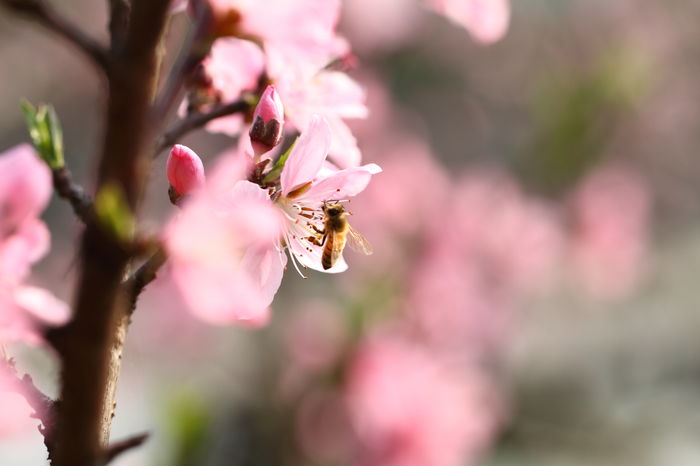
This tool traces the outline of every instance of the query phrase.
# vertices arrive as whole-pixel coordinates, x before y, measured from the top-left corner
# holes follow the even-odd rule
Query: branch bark
[[[55,466],[94,466],[107,448],[124,335],[119,334],[127,302],[120,284],[131,255],[94,222],[88,224],[82,239],[80,277],[76,297],[74,317],[65,328],[58,348],[63,362],[61,400],[57,413]],[[133,213],[137,210],[150,160],[147,141],[153,130],[150,100],[155,77],[156,59],[155,52],[165,21],[169,0],[134,0],[130,25],[122,50],[114,54],[108,78],[109,89],[105,135],[99,167],[97,188],[113,183],[122,188],[127,202]]]

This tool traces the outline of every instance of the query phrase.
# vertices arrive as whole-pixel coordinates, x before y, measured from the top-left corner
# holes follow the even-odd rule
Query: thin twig
[[[129,277],[123,283],[129,298],[129,306],[128,311],[129,315],[133,314],[137,303],[138,298],[148,284],[150,284],[155,279],[160,268],[167,261],[167,256],[163,248],[161,247]]]
[[[57,14],[53,9],[48,6],[41,0],[0,0],[0,4],[18,13],[28,16],[73,44],[85,54],[101,69],[107,70],[109,66],[109,59],[105,48],[86,35],[79,29]]]
[[[3,357],[0,363],[5,371],[15,379],[16,386],[19,394],[23,396],[29,405],[34,411],[32,417],[38,419],[42,424],[37,428],[44,438],[44,443],[48,452],[49,459],[52,459],[54,442],[53,433],[54,424],[53,421],[54,416],[55,402],[38,389],[34,384],[30,375],[26,374],[21,378],[17,372],[16,366],[13,359],[7,359]]]
[[[108,464],[118,456],[123,453],[129,450],[143,445],[150,435],[149,433],[145,433],[136,435],[110,444],[106,450],[103,464]]]
[[[73,181],[71,173],[65,167],[53,170],[53,180],[54,188],[57,194],[70,203],[76,216],[86,224],[92,220],[93,216],[93,200],[86,194],[84,189],[78,184]]]
[[[176,143],[179,139],[192,130],[202,127],[214,119],[238,113],[244,113],[250,110],[250,103],[244,97],[224,105],[220,105],[205,113],[193,113],[178,121],[159,138],[156,143],[156,149],[154,153],[154,159],[164,150]]]
[[[203,0],[193,0],[192,5],[195,11],[195,18],[194,23],[181,49],[180,53],[154,106],[154,118],[158,121],[162,121],[169,113],[171,109],[177,102],[178,97],[181,93],[186,80],[197,66],[208,54],[211,48],[212,42],[209,32],[212,19],[211,8]]]

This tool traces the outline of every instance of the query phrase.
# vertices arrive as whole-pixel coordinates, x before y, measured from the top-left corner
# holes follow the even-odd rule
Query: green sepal
[[[280,176],[286,162],[290,154],[298,139],[298,137],[290,146],[277,160],[270,171],[267,173],[263,179],[263,184],[271,183],[277,180]]]

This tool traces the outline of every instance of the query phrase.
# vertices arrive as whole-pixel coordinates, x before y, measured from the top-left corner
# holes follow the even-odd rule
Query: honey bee
[[[346,244],[356,251],[368,255],[373,253],[372,248],[368,241],[349,224],[344,206],[339,202],[324,202],[322,209],[324,216],[324,228],[320,244],[323,248],[322,259],[322,265],[325,271],[330,269],[337,261],[342,254]]]

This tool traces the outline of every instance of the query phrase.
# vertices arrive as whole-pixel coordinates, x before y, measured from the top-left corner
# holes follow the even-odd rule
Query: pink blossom
[[[320,238],[319,232],[324,230],[322,207],[324,202],[333,200],[340,201],[348,200],[363,191],[370,181],[373,174],[381,173],[381,168],[375,164],[341,170],[323,169],[331,142],[331,130],[325,119],[315,114],[310,120],[309,126],[297,140],[290,153],[280,177],[281,193],[275,204],[282,210],[286,220],[283,230],[283,236],[296,268],[295,258],[302,266],[330,273],[342,272],[348,268],[342,256],[331,269],[324,270],[321,262],[323,248],[316,243]],[[312,236],[315,240],[309,241]]]
[[[252,0],[208,0],[214,17],[214,33],[219,36],[233,36],[252,40],[262,44],[265,52],[268,73],[273,76],[279,76],[290,68],[311,70],[315,72],[328,63],[330,57],[337,56],[347,50],[347,45],[335,32],[340,12],[340,0],[270,0],[263,2]],[[181,11],[185,9],[186,1],[176,0],[171,11]]]
[[[360,347],[350,364],[345,391],[345,396],[350,418],[360,443],[359,466],[459,466],[478,455],[491,439],[495,425],[493,397],[482,377],[477,372],[467,373],[463,367],[453,367],[438,357],[402,339],[384,336],[376,337]]]
[[[67,305],[45,290],[24,284],[32,265],[48,252],[50,236],[46,226],[38,217],[49,201],[52,190],[51,173],[29,145],[22,144],[0,155],[0,342],[10,340],[40,341],[38,326],[64,323],[70,314]]]
[[[578,279],[585,290],[599,298],[613,298],[629,294],[639,282],[644,273],[645,257],[648,247],[648,234],[651,203],[650,194],[642,180],[632,172],[620,166],[604,166],[589,175],[577,189],[572,200],[573,214],[572,257]]]
[[[203,191],[193,195],[180,214],[171,220],[165,229],[165,243],[170,258],[172,277],[187,307],[200,318],[213,323],[228,323],[235,322],[251,325],[263,325],[269,317],[269,307],[281,281],[286,257],[278,246],[279,230],[279,214],[270,201],[267,191],[244,179],[245,167],[240,160],[225,158],[215,170]]]
[[[510,5],[509,0],[427,0],[428,6],[437,12],[444,15],[457,24],[467,29],[474,39],[485,44],[489,44],[498,41],[506,34],[510,20]]]
[[[366,96],[361,86],[343,72],[317,69],[312,73],[307,70],[302,71],[291,66],[279,75],[267,73],[275,83],[275,94],[278,100],[276,112],[282,114],[282,103],[290,126],[300,131],[307,128],[312,114],[319,114],[326,118],[332,130],[333,136],[329,152],[334,162],[341,168],[355,167],[360,164],[361,155],[355,138],[344,120],[365,118],[368,112],[365,104]],[[247,42],[236,39],[221,39],[216,42],[214,52],[204,63],[207,74],[212,78],[214,88],[221,92],[222,100],[228,102],[238,98],[242,90],[255,88],[260,70],[256,67],[242,67],[230,52],[225,54],[219,51],[221,41],[236,41],[240,44]],[[207,126],[208,131],[222,132],[233,136],[239,132],[242,120],[239,115],[215,120]],[[247,77],[249,87],[241,87],[240,76]],[[226,44],[227,49],[235,46]],[[228,75],[237,79],[227,79]]]
[[[283,134],[284,114],[284,108],[278,92],[275,86],[270,85],[265,89],[255,110],[253,116],[253,123],[249,131],[250,141],[256,157],[260,157],[263,153],[267,152],[280,143]]]
[[[257,37],[262,41],[266,56],[268,73],[272,76],[280,76],[291,68],[298,69],[307,69],[313,73],[327,64],[330,57],[337,56],[347,47],[337,35],[335,30],[340,16],[340,0],[270,0],[263,3],[253,0],[213,0],[212,5],[219,11],[229,8],[237,9],[241,16],[241,30],[250,35]]]
[[[308,126],[312,115],[317,114],[323,116],[331,127],[332,139],[329,149],[330,157],[341,168],[357,167],[361,161],[361,155],[355,138],[344,120],[351,119],[366,118],[368,113],[365,103],[366,97],[363,88],[346,74],[339,71],[322,70],[312,75],[290,73],[280,76],[278,84],[290,123],[294,127],[301,130]]]
[[[180,196],[202,188],[204,184],[204,168],[201,160],[195,152],[186,146],[177,144],[171,149],[166,166],[167,177],[170,185]]]
[[[211,85],[219,95],[221,102],[227,103],[237,100],[243,91],[253,91],[257,88],[260,77],[264,70],[265,60],[262,50],[253,42],[235,38],[222,38],[215,41],[208,57],[204,59],[202,63],[206,74],[211,80]],[[215,119],[208,123],[206,127],[209,131],[235,135],[241,131],[243,120],[242,115],[233,115]]]

